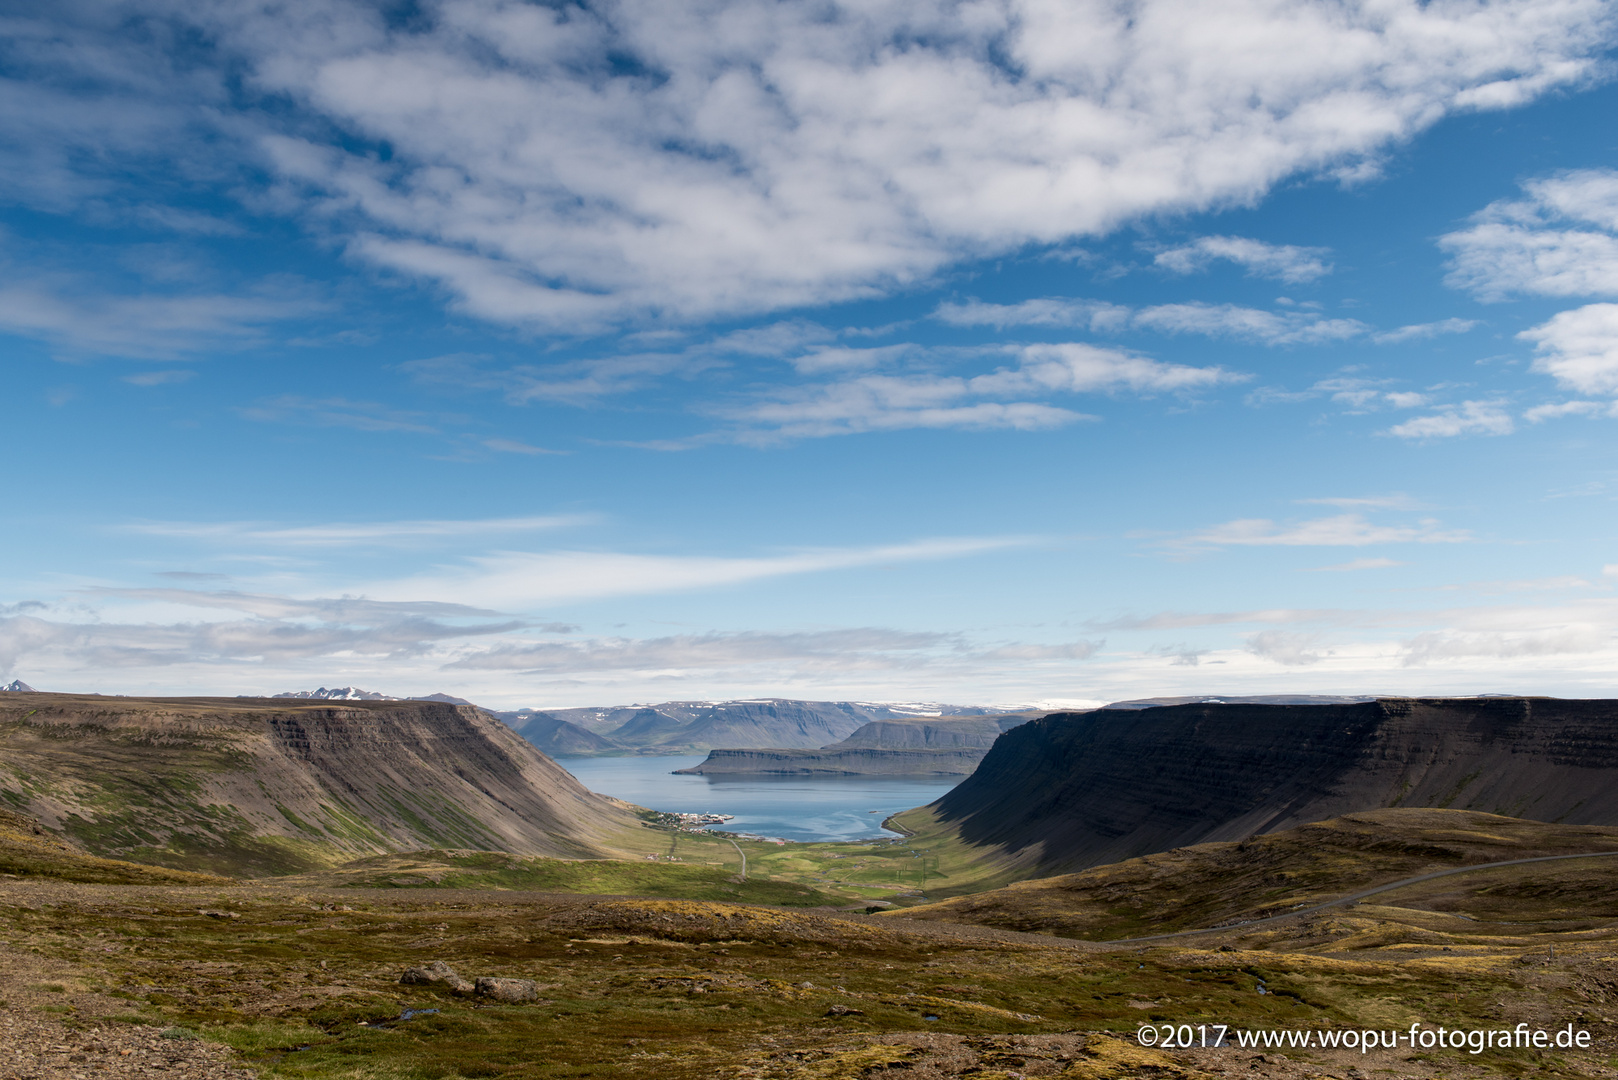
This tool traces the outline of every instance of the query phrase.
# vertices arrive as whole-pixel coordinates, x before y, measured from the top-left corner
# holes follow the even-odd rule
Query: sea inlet
[[[891,814],[936,800],[960,781],[958,777],[767,776],[673,776],[674,770],[692,767],[707,758],[705,754],[660,756],[557,758],[558,762],[589,789],[663,812],[733,814],[733,819],[717,829],[795,841],[865,840],[894,834],[882,828],[880,823]]]

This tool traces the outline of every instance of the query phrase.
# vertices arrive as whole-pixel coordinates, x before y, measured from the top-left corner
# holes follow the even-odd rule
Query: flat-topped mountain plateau
[[[844,739],[815,750],[785,748],[715,749],[699,765],[676,772],[701,775],[916,775],[969,776],[1001,733],[1044,713],[1031,712],[966,716],[914,717],[870,721]]]
[[[932,805],[896,816],[919,848],[936,840],[976,854],[978,870],[996,862],[1007,880],[1069,872],[1192,844],[1237,840],[1363,810],[1398,807],[1456,808],[1565,824],[1618,825],[1618,701],[1517,698],[1387,698],[1348,704],[1190,704],[1045,716],[1002,734],[973,774]]]
[[[612,838],[640,824],[627,804],[593,793],[502,723],[472,707],[429,701],[313,701],[227,698],[159,699],[18,693],[0,697],[0,800],[103,856],[238,875],[310,869],[368,855],[418,848],[472,848],[575,858],[613,855]]]

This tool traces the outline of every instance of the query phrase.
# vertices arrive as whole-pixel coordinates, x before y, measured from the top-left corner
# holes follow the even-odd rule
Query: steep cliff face
[[[358,856],[423,847],[482,848],[538,855],[589,857],[607,854],[606,840],[634,822],[624,805],[586,790],[570,774],[492,717],[472,707],[422,701],[314,703],[245,699],[146,699],[59,695],[20,695],[0,701],[0,798],[74,838],[96,854],[179,867],[230,873],[261,873],[308,868]]]
[[[1454,808],[1571,824],[1618,824],[1618,701],[1533,698],[1387,699],[1344,705],[1202,704],[1047,716],[1002,735],[971,777],[930,807],[902,819],[910,828],[943,829],[1037,873],[1075,870],[1196,843],[1239,839],[1362,810],[1394,806]]]

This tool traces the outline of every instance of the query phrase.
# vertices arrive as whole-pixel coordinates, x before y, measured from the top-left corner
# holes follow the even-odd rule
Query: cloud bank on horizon
[[[2,8],[0,327],[19,377],[23,528],[6,542],[14,574],[0,600],[0,672],[37,684],[239,691],[365,680],[391,690],[455,689],[497,703],[768,693],[1016,700],[1137,696],[1187,687],[1377,689],[1606,688],[1617,651],[1604,514],[1618,471],[1593,423],[1618,417],[1618,163],[1591,126],[1610,123],[1617,11],[1600,0],[1128,3],[533,2],[441,0],[401,8],[344,0],[129,0]],[[1540,598],[1499,600],[1503,580]]]

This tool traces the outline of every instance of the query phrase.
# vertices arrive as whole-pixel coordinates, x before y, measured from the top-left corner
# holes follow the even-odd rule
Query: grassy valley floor
[[[250,1074],[311,1080],[620,1077],[635,1080],[1027,1080],[1201,1080],[1230,1075],[1344,1080],[1521,1077],[1618,1079],[1618,858],[1484,868],[1402,887],[1351,905],[1251,921],[1418,872],[1529,855],[1608,848],[1617,832],[1445,811],[1373,811],[1237,844],[1207,845],[878,915],[865,912],[876,893],[907,901],[957,867],[908,838],[870,844],[776,845],[642,827],[627,841],[637,858],[574,862],[445,849],[363,859],[333,871],[236,883],[89,857],[13,821],[0,846],[0,1080],[173,1076],[241,1080]],[[1140,1046],[1136,1033],[1226,1028],[1267,1032],[1406,1030],[1412,1024],[1468,1030],[1529,1028],[1587,1033],[1588,1049],[1382,1049]],[[408,968],[445,963],[460,976],[532,980],[535,999],[517,1004],[399,979]],[[1125,937],[1225,922],[1194,937],[1141,942]]]
[[[234,1052],[214,1064],[272,1076],[317,1078],[590,1077],[928,1080],[935,1077],[1204,1077],[1217,1075],[1438,1077],[1618,1075],[1612,1011],[1618,1008],[1618,933],[1607,907],[1618,879],[1578,862],[1530,882],[1500,870],[1476,889],[1433,883],[1342,912],[1244,934],[1240,927],[1191,941],[1123,947],[906,918],[710,902],[467,890],[304,890],[262,885],[228,887],[101,885],[0,878],[0,1016],[50,1025],[49,1044],[80,1055],[78,1067],[142,1037],[162,1052],[218,1043]],[[1594,1036],[1589,1052],[1376,1052],[1141,1049],[1132,1038],[1141,1024],[1219,1024],[1267,1029],[1405,1027],[1416,1020],[1449,1027],[1576,1026]],[[398,982],[403,969],[441,959],[467,978],[489,975],[535,980],[539,1000],[514,1006]],[[1545,919],[1523,922],[1524,899],[1554,901]],[[21,1073],[0,1060],[0,1076],[69,1076],[70,1071]],[[1467,918],[1442,909],[1464,894]]]

